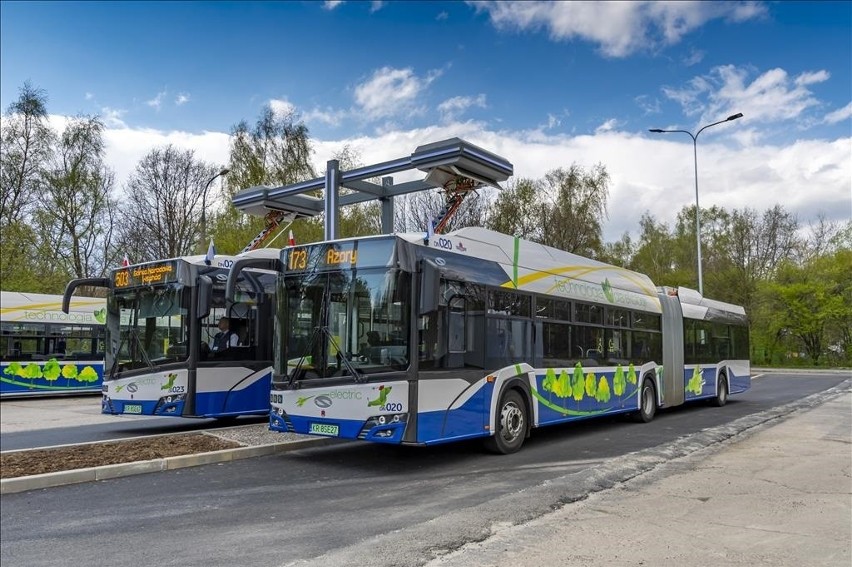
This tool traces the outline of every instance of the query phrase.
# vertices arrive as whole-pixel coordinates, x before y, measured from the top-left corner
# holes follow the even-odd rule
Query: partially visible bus
[[[67,313],[62,311],[62,296],[31,293],[1,291],[0,299],[0,398],[46,395],[88,393],[101,392],[104,363],[104,323],[106,316],[106,302],[103,298],[75,297]]]
[[[236,285],[236,302],[226,306],[224,299],[225,285],[231,265],[239,258],[258,259],[279,256],[278,250],[260,249],[237,256],[216,255],[207,265],[204,256],[191,256],[127,266],[113,270],[108,278],[71,280],[65,291],[65,301],[71,301],[75,289],[81,286],[104,287],[107,291],[105,368],[102,402],[102,413],[227,419],[243,415],[268,415],[271,371],[275,273],[258,270],[242,270]],[[231,330],[237,337],[237,345],[220,352],[211,349],[221,317],[229,317]]]
[[[517,451],[535,427],[628,412],[647,423],[657,410],[701,399],[724,405],[729,395],[744,392],[750,385],[747,319],[741,307],[707,299],[692,290],[659,288],[645,275],[481,228],[466,228],[424,240],[422,234],[390,235],[325,242],[282,250],[279,268],[276,353],[271,398],[270,428],[274,430],[398,444],[425,445],[482,437],[490,449],[503,454]]]

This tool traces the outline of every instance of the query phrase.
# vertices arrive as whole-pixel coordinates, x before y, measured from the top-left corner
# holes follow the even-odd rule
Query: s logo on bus
[[[330,397],[326,395],[319,395],[314,399],[314,403],[318,408],[325,409],[330,407],[333,403]]]

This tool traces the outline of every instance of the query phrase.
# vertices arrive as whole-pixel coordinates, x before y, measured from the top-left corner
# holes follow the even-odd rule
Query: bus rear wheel
[[[640,395],[640,405],[639,410],[636,415],[636,420],[643,423],[647,423],[653,420],[656,412],[656,393],[652,380],[646,378],[643,380]]]
[[[717,392],[715,398],[712,399],[712,404],[717,407],[721,407],[725,405],[729,394],[728,389],[727,380],[725,374],[720,374],[718,381],[717,388]]]
[[[519,451],[524,442],[527,429],[527,413],[526,406],[520,394],[515,390],[508,390],[501,397],[498,407],[498,413],[495,433],[485,441],[486,448],[490,451],[499,454],[509,454]]]

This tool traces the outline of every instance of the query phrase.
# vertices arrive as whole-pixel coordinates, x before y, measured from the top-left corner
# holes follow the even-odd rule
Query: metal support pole
[[[339,236],[339,210],[338,203],[339,199],[340,179],[339,160],[329,160],[327,163],[327,168],[325,180],[325,204],[324,211],[325,217],[324,240],[336,240]]]
[[[391,195],[380,199],[381,203],[381,216],[382,234],[390,234],[393,232],[394,212],[394,199]],[[382,177],[382,186],[385,191],[388,192],[392,189],[393,183],[393,177]]]

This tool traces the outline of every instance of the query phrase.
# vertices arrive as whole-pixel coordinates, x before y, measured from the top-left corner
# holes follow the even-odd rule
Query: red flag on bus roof
[[[292,247],[296,245],[294,237],[292,230],[289,231],[288,246]]]

